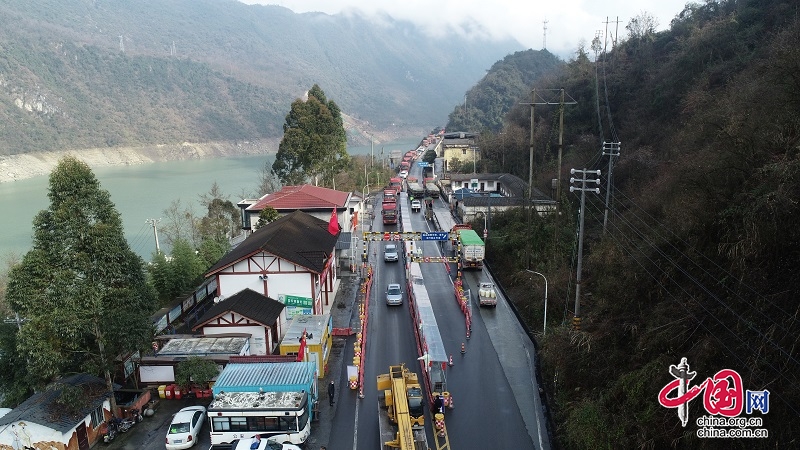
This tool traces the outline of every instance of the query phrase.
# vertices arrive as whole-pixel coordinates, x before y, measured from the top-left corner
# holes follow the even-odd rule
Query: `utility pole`
[[[529,178],[528,180],[530,188],[528,194],[529,201],[532,201],[532,196],[534,153],[534,105],[559,105],[560,109],[559,151],[557,172],[558,170],[558,185],[560,188],[561,170],[561,163],[563,147],[563,125],[564,105],[577,105],[577,101],[567,94],[563,88],[559,89],[543,89],[538,91],[546,94],[549,98],[545,98],[541,95],[537,96],[537,89],[532,89],[532,99],[531,103],[520,103],[524,105],[531,104],[531,129],[529,149]],[[559,93],[559,98],[549,96],[556,93]],[[560,193],[556,192],[557,199],[560,198]]]
[[[608,155],[609,157],[607,182],[607,186],[605,200],[605,206],[603,224],[603,234],[605,234],[610,206],[610,193],[612,188],[613,166],[614,158],[620,156],[620,142],[603,142],[603,149],[602,154],[603,156]]]
[[[533,179],[534,149],[534,107],[536,103],[536,87],[532,91],[531,107],[530,116],[530,130],[529,153],[529,176],[528,183],[529,187],[528,194],[528,200],[530,204],[532,201]]]
[[[534,109],[536,102],[536,91],[535,87],[532,91],[530,118],[530,131],[529,154],[529,168],[527,212],[527,233],[531,237],[532,208],[533,209],[532,197],[533,187],[534,153]],[[530,267],[531,259],[531,254],[530,245],[531,239],[527,239],[526,260],[527,267]]]
[[[156,247],[157,253],[161,253],[159,243],[157,231],[157,224],[162,219],[147,219],[145,223],[149,223],[152,227],[153,228]]]
[[[563,146],[564,122],[565,89],[561,88],[560,93],[561,93],[559,111],[560,109],[559,129],[558,152],[557,175],[556,204],[556,212],[558,213],[559,209],[561,174],[561,170]],[[575,102],[571,104],[577,103]]]
[[[124,53],[125,49],[124,48],[124,39],[123,35],[119,35],[119,44],[120,52]]]
[[[601,170],[577,170],[573,168],[570,172],[572,174],[580,174],[581,178],[577,179],[574,177],[570,177],[570,184],[580,180],[580,187],[570,186],[570,192],[581,191],[581,197],[579,215],[579,235],[576,278],[576,289],[575,308],[573,320],[573,328],[580,331],[580,324],[581,320],[580,311],[580,295],[581,281],[584,225],[585,209],[585,192],[590,191],[599,194],[599,187],[591,188],[586,187],[586,183],[595,183],[599,185],[600,179],[587,179],[587,176],[600,176]]]

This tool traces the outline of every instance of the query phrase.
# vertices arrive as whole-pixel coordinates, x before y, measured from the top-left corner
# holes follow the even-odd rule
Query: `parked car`
[[[397,262],[399,259],[399,257],[397,249],[397,245],[391,243],[385,245],[384,250],[384,260],[387,262]]]
[[[203,425],[206,414],[206,408],[203,406],[191,406],[180,409],[173,417],[166,436],[166,450],[176,450],[187,449],[195,445],[198,440],[198,435]]]
[[[402,305],[403,301],[402,295],[402,291],[400,285],[396,283],[392,283],[388,285],[386,293],[386,301],[387,305]]]

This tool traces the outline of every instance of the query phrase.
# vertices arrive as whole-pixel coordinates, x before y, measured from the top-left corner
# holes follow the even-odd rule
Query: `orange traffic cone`
[[[462,341],[461,348],[461,353],[464,354],[465,354],[465,345]]]
[[[449,366],[453,367],[452,366],[454,365],[453,360],[452,354],[451,356],[450,354],[449,361]]]

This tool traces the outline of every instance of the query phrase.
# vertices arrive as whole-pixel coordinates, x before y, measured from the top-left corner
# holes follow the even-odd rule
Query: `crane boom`
[[[402,450],[427,450],[427,439],[424,427],[424,418],[422,390],[419,384],[416,373],[409,371],[404,364],[391,366],[388,373],[377,376],[377,386],[379,391],[383,391],[384,395],[383,403],[379,403],[380,414],[379,421],[381,428],[381,438],[385,446]],[[389,422],[398,425],[395,433]]]

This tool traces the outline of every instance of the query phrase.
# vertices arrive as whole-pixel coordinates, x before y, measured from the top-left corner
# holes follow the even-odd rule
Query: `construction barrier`
[[[454,409],[454,404],[453,399],[450,393],[446,391],[442,393],[443,397],[443,402],[444,406],[450,409]]]
[[[442,413],[439,413],[435,414],[435,428],[437,433],[439,437],[444,437],[445,435],[445,427],[444,416]]]

